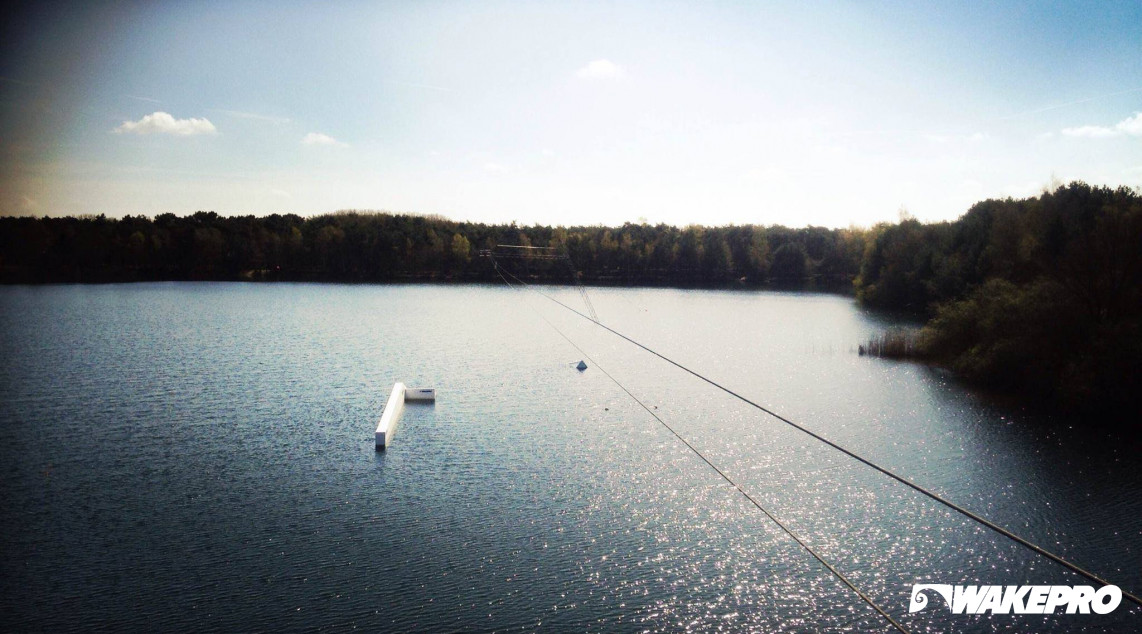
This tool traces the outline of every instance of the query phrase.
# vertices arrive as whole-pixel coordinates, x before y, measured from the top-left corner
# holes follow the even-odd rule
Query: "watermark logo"
[[[1065,614],[1108,614],[1117,608],[1121,602],[1122,594],[1120,588],[1114,585],[1108,585],[1096,590],[1091,586],[1007,586],[928,584],[913,584],[908,612],[915,613],[925,609],[929,603],[929,593],[940,597],[952,614],[1054,614],[1057,609],[1065,607]]]

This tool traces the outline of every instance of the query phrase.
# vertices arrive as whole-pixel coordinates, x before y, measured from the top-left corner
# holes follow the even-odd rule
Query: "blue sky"
[[[895,219],[902,207],[922,220],[954,219],[980,198],[1033,195],[1051,182],[1081,179],[1098,185],[1142,185],[1142,3],[977,2],[488,2],[313,3],[207,2],[34,5],[8,19],[0,49],[0,213],[48,215],[103,213],[114,215],[213,210],[226,214],[320,213],[349,208],[440,214],[457,219],[571,225],[636,221],[713,224],[864,225]]]

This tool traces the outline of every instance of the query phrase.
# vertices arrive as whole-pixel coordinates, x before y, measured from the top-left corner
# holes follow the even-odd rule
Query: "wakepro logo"
[[[980,585],[956,586],[941,584],[913,584],[909,612],[913,613],[925,609],[930,601],[925,591],[930,591],[941,596],[952,614],[1054,614],[1057,609],[1065,607],[1065,614],[1108,614],[1119,606],[1122,596],[1120,588],[1114,585],[1108,585],[1096,590],[1091,586],[992,586]]]

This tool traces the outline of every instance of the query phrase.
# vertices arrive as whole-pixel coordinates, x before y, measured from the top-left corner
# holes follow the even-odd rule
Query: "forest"
[[[635,224],[563,227],[457,222],[442,217],[355,211],[318,215],[223,216],[210,211],[181,216],[0,217],[0,283],[68,283],[181,280],[392,282],[401,281],[499,282],[487,253],[503,252],[497,245],[548,247],[569,259],[514,259],[506,266],[522,278],[535,282],[696,287],[775,287],[850,292],[865,306],[909,313],[928,320],[907,355],[949,367],[965,380],[1044,403],[1111,416],[1134,415],[1142,402],[1142,195],[1135,189],[1098,187],[1076,182],[1028,199],[982,200],[953,222],[923,223],[909,217],[867,228],[841,228],[736,225],[716,227]]]
[[[451,221],[441,217],[350,211],[304,218],[296,215],[222,216],[210,211],[183,217],[165,214],[156,217],[0,218],[0,281],[11,283],[176,280],[266,280],[376,282],[408,280],[499,281],[489,260],[479,255],[502,244],[547,247],[568,256],[583,283],[706,286],[771,284],[849,289],[859,269],[864,242],[864,230],[746,226],[712,227],[626,224],[620,227],[565,227],[494,225]],[[517,273],[549,283],[573,283],[572,268],[565,262],[519,261]]]
[[[987,200],[974,205],[955,222],[924,224],[911,220],[875,227],[866,236],[866,248],[854,286],[858,299],[867,305],[918,313],[929,319],[908,354],[947,366],[963,379],[1002,392],[1020,394],[1026,402],[1078,411],[1137,427],[1142,404],[1142,194],[1129,188],[1112,189],[1072,183],[1030,199]]]

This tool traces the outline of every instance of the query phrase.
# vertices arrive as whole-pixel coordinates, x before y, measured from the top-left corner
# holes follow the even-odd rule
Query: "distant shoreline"
[[[923,224],[910,217],[868,228],[831,229],[749,225],[716,227],[625,224],[620,227],[553,227],[460,223],[437,217],[347,212],[307,218],[291,215],[224,217],[209,211],[181,217],[0,218],[0,284],[109,283],[160,281],[500,284],[489,254],[516,277],[529,283],[623,287],[815,291],[854,296],[864,306],[928,319],[920,339],[899,354],[947,367],[968,382],[1064,409],[1128,419],[1142,409],[1142,235],[1142,192],[1123,187],[1114,190],[1075,182],[1034,198],[981,201],[954,222]]]
[[[445,276],[431,273],[406,275],[382,279],[348,279],[326,278],[318,275],[289,277],[257,274],[253,271],[235,278],[167,278],[145,279],[127,276],[77,280],[37,279],[35,274],[25,271],[9,270],[0,272],[0,286],[102,285],[107,284],[163,283],[251,283],[262,284],[295,283],[383,285],[435,284],[442,285],[504,285],[496,275]],[[797,285],[779,285],[768,283],[749,283],[741,280],[714,283],[641,280],[633,281],[608,278],[584,278],[579,281],[586,287],[608,288],[702,290],[730,290],[819,293],[856,297],[851,280],[838,284],[828,285],[809,280]],[[528,277],[523,280],[530,284],[575,287],[575,283],[565,279],[537,277]]]

